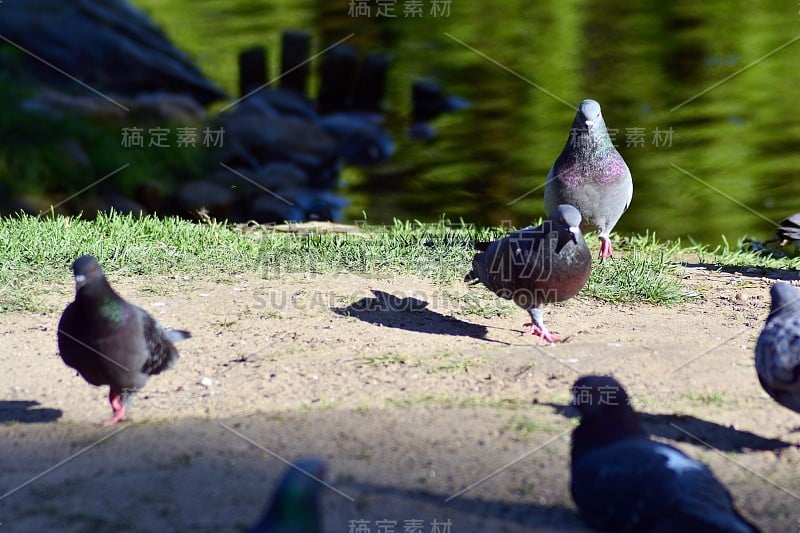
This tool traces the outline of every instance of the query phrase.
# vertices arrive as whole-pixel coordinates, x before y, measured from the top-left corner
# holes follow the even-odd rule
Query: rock
[[[44,114],[56,118],[67,116],[74,117],[84,117],[97,122],[123,125],[127,125],[136,120],[140,127],[142,121],[152,124],[174,123],[187,126],[197,123],[205,117],[205,111],[190,96],[160,92],[141,94],[133,98],[113,96],[113,101],[98,95],[92,94],[76,96],[49,89],[45,89],[22,101],[21,108],[27,112]]]
[[[281,162],[269,164],[254,171],[252,179],[259,185],[273,191],[278,191],[293,188],[303,188],[308,186],[309,182],[308,174],[302,169],[291,163]]]
[[[33,78],[52,87],[72,91],[82,88],[75,82],[44,63],[41,58],[100,92],[132,97],[141,93],[161,91],[189,96],[204,106],[225,96],[221,90],[205,78],[185,53],[176,48],[143,12],[124,0],[82,0],[71,2],[56,0],[28,0],[24,2],[7,2],[2,5],[3,14],[0,18],[0,35],[35,54],[39,59],[20,53],[20,66]]]
[[[248,213],[249,218],[260,223],[271,223],[296,222],[305,220],[305,211],[298,205],[288,198],[280,199],[270,195],[266,194],[256,198],[249,204]]]

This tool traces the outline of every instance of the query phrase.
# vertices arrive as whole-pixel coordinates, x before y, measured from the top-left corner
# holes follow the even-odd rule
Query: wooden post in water
[[[387,74],[389,63],[389,59],[384,55],[377,53],[367,53],[363,60],[355,86],[352,106],[353,109],[378,112],[384,95]]]
[[[358,54],[355,48],[345,45],[339,45],[325,53],[320,70],[320,85],[318,97],[319,112],[323,114],[348,109],[351,103],[351,93],[354,83],[358,61]]]
[[[307,82],[310,68],[311,36],[307,31],[299,30],[285,30],[282,36],[282,53],[280,87],[305,95]]]
[[[267,83],[267,64],[266,51],[264,47],[253,47],[240,52],[238,60],[239,62],[239,88],[240,96],[244,96],[257,89]]]

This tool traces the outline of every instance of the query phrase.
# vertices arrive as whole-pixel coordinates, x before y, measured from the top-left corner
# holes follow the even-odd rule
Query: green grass
[[[19,112],[23,102],[34,94],[34,89],[9,82],[9,78],[0,77],[0,144],[0,192],[42,195],[46,199],[63,199],[126,164],[129,165],[110,181],[103,184],[100,188],[111,187],[129,196],[136,185],[156,178],[164,186],[194,178],[209,166],[210,151],[201,146],[191,147],[178,147],[171,130],[168,148],[137,148],[122,146],[123,127],[140,127],[146,131],[151,127],[169,127],[167,123],[129,114],[123,122],[94,120],[81,117],[58,117],[43,113]],[[80,147],[91,162],[90,169],[79,163],[71,155],[70,145]],[[4,44],[0,48],[0,65],[4,54],[19,52]],[[193,126],[202,131],[201,124],[176,124],[176,126]]]
[[[470,289],[462,282],[474,253],[471,242],[500,236],[501,229],[453,226],[443,219],[438,223],[398,222],[388,227],[363,227],[360,234],[332,234],[314,233],[303,235],[249,229],[211,221],[203,225],[179,219],[100,214],[95,221],[59,216],[24,216],[0,218],[0,311],[48,311],[48,295],[54,284],[69,284],[71,262],[82,253],[95,255],[108,273],[117,276],[201,276],[207,279],[228,279],[233,273],[249,273],[275,279],[290,273],[332,274],[345,273],[368,276],[406,276],[423,278],[441,286],[467,314],[506,314],[514,306],[482,289]],[[680,262],[685,260],[736,269],[800,269],[800,258],[779,258],[759,252],[726,247],[711,250],[695,244],[683,248],[679,242],[660,242],[651,234],[626,238],[615,238],[615,258],[604,263],[595,262],[592,275],[583,293],[607,302],[624,303],[675,304],[690,298],[681,283]],[[595,249],[598,241],[591,235],[587,239]]]
[[[723,394],[716,392],[707,392],[705,393],[688,393],[683,395],[683,397],[693,402],[699,403],[703,405],[708,405],[721,406],[726,403],[726,399]]]
[[[533,408],[529,399],[507,398],[495,398],[475,397],[459,398],[452,396],[444,396],[424,395],[422,396],[411,396],[399,398],[390,398],[385,401],[387,406],[410,408],[425,406],[432,406],[446,408],[483,407],[497,409],[517,410]]]
[[[738,241],[736,245],[730,245],[726,239],[723,245],[713,248],[698,244],[694,244],[689,250],[696,253],[701,264],[707,264],[718,265],[721,269],[725,267],[740,268],[749,268],[757,270],[766,270],[783,269],[800,270],[800,256],[796,247],[792,245],[781,247],[776,245],[770,246],[748,238],[743,238]]]

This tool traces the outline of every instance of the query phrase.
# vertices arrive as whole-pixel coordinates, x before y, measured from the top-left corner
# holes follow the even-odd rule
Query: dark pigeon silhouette
[[[758,378],[764,390],[778,403],[800,414],[800,295],[790,283],[776,282],[771,288],[771,310],[764,327],[758,339],[755,350],[755,364]]]
[[[572,434],[571,457],[571,493],[585,523],[597,531],[630,532],[671,532],[746,533],[759,532],[758,528],[746,520],[735,508],[730,494],[706,465],[689,457],[676,448],[650,439],[642,427],[623,387],[613,377],[589,375],[580,378],[573,384],[573,405],[580,412],[581,422]]]
[[[310,458],[296,461],[294,467],[289,468],[282,479],[269,506],[260,520],[250,531],[250,533],[318,533],[322,532],[319,502],[322,485],[320,481],[324,475],[324,463],[318,459]]]
[[[75,260],[72,267],[76,284],[76,299],[67,306],[61,317],[58,328],[58,346],[63,361],[78,372],[89,383],[96,386],[110,385],[109,399],[114,415],[104,425],[113,425],[125,417],[125,406],[130,395],[143,387],[149,377],[172,367],[178,358],[178,352],[172,343],[191,337],[190,332],[165,329],[144,310],[127,302],[110,287],[97,260],[93,256],[85,255]]]
[[[436,129],[428,123],[445,113],[462,110],[471,106],[467,100],[457,96],[447,95],[439,84],[430,80],[416,80],[412,87],[412,108],[411,125],[406,134],[413,139],[424,141],[431,141],[436,135]]]
[[[630,171],[622,157],[616,149],[608,133],[598,102],[588,99],[581,102],[573,123],[566,145],[548,173],[545,188],[545,209],[549,213],[560,204],[571,204],[579,210],[583,218],[582,230],[587,231],[597,228],[601,243],[600,257],[603,261],[613,253],[609,235],[632,201],[633,185]]]
[[[591,269],[591,254],[580,231],[581,214],[571,205],[559,205],[540,226],[524,228],[496,241],[475,244],[476,249],[482,250],[473,257],[473,270],[466,276],[465,281],[479,281],[500,297],[512,300],[519,306],[528,311],[532,320],[525,335],[536,334],[545,341],[554,342],[558,340],[544,325],[542,310],[544,304],[566,300],[577,294],[587,282]]]

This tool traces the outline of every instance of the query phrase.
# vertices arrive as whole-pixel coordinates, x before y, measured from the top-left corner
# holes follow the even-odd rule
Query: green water
[[[347,216],[360,219],[363,209],[372,222],[386,222],[395,217],[432,221],[445,212],[449,218],[484,224],[512,223],[519,226],[543,214],[542,190],[545,174],[565,143],[577,103],[588,96],[600,101],[608,127],[618,129],[616,141],[632,172],[635,186],[633,204],[616,229],[622,233],[651,230],[664,239],[690,235],[700,241],[716,243],[724,233],[732,241],[746,234],[765,239],[775,231],[771,222],[800,210],[798,92],[800,85],[800,3],[789,1],[556,1],[496,3],[452,0],[448,15],[432,16],[433,0],[421,0],[422,17],[403,17],[410,0],[394,2],[397,18],[370,16],[349,16],[348,1],[136,0],[200,65],[209,76],[233,95],[236,91],[236,54],[245,47],[263,43],[269,48],[272,69],[278,65],[280,31],[289,27],[310,29],[317,50],[352,33],[348,42],[363,51],[383,50],[393,56],[386,102],[392,109],[391,128],[399,148],[393,157],[378,169],[346,169],[342,193],[352,201]],[[437,119],[438,138],[431,144],[412,141],[403,137],[411,83],[420,76],[439,80],[450,92],[471,100],[473,108]]]

